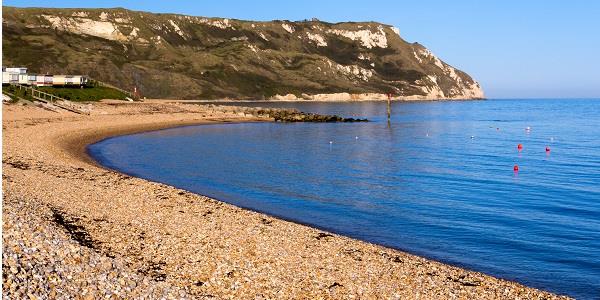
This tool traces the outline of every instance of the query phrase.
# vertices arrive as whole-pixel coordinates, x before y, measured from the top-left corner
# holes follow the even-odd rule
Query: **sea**
[[[600,299],[600,99],[491,99],[480,101],[393,102],[391,119],[387,122],[385,102],[262,102],[226,103],[230,105],[295,108],[307,112],[369,118],[369,123],[235,123],[181,127],[109,138],[87,147],[89,154],[102,165],[120,172],[173,186],[266,214],[506,279],[537,288],[582,299]]]

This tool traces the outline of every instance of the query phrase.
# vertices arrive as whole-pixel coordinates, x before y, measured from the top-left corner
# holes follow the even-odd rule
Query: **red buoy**
[[[522,150],[523,149],[523,145],[522,144],[518,144],[517,148],[519,149],[517,150]]]
[[[546,146],[545,150],[546,152],[550,152],[550,147],[548,146]]]
[[[518,165],[514,165],[513,169],[516,173],[517,171],[518,173],[519,169]]]

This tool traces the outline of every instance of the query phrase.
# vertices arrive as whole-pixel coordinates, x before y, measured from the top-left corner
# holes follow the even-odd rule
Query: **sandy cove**
[[[234,122],[267,121],[263,118],[248,116],[223,108],[186,104],[154,103],[94,104],[93,115],[83,116],[67,112],[55,113],[31,106],[3,105],[3,271],[11,275],[4,278],[4,295],[11,298],[32,297],[96,298],[101,296],[158,298],[317,299],[559,299],[556,295],[497,278],[440,263],[395,250],[340,236],[240,208],[166,185],[124,175],[98,166],[85,153],[85,145],[109,136],[183,125]]]

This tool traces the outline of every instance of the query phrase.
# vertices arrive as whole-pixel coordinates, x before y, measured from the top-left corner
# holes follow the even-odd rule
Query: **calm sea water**
[[[111,138],[90,146],[88,150],[101,164],[128,174],[168,184],[237,205],[360,239],[384,245],[551,291],[584,299],[600,299],[600,100],[488,100],[465,102],[394,103],[391,124],[385,122],[385,103],[293,103],[259,104],[263,106],[295,107],[305,111],[367,117],[375,122],[354,124],[276,123],[229,124],[185,127]],[[521,168],[517,174],[512,170],[515,164]]]

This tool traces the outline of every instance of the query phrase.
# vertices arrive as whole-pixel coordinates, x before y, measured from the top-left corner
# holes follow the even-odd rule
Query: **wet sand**
[[[50,112],[40,108],[3,105],[3,239],[6,265],[2,268],[15,275],[4,278],[5,296],[27,296],[20,289],[26,282],[36,296],[60,295],[94,298],[110,294],[119,297],[211,298],[378,299],[555,299],[559,296],[511,282],[440,263],[409,254],[278,219],[165,185],[117,173],[97,165],[85,152],[86,145],[110,136],[183,125],[234,122],[271,121],[264,118],[248,116],[228,108],[172,103],[113,103],[95,104],[91,116]],[[56,278],[44,278],[47,266],[67,264]],[[48,262],[57,255],[68,255],[66,262]],[[51,236],[57,243],[45,243],[39,236]]]

